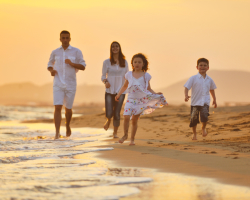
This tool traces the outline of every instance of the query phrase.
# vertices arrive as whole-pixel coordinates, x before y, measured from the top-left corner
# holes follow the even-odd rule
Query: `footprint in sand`
[[[151,154],[149,153],[140,153],[143,154]]]
[[[154,144],[152,142],[148,141],[147,144]]]
[[[242,131],[240,129],[236,128],[231,130],[229,131]]]

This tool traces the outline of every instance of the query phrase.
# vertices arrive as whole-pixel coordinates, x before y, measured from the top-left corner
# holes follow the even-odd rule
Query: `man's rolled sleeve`
[[[51,53],[47,67],[47,69],[50,67],[54,68],[53,67],[55,62],[55,58],[54,51],[51,52],[53,53]]]
[[[86,67],[86,63],[83,57],[83,55],[81,51],[79,50],[77,51],[76,60],[76,64],[80,64],[84,66],[85,67]]]

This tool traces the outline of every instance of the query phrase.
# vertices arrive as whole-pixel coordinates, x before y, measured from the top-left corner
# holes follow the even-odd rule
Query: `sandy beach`
[[[112,139],[112,125],[108,131],[104,131],[102,127],[105,121],[105,114],[102,104],[86,105],[74,108],[75,116],[72,120],[72,137],[54,141],[54,125],[52,119],[45,119],[53,116],[53,108],[36,108],[32,114],[29,107],[6,107],[6,115],[11,119],[16,116],[17,109],[22,109],[24,118],[34,120],[18,121],[0,121],[1,152],[0,161],[2,166],[0,173],[2,187],[0,191],[0,198],[7,199],[13,198],[20,199],[30,198],[37,199],[79,199],[79,197],[86,199],[116,199],[135,200],[139,199],[148,200],[179,199],[193,200],[246,199],[250,199],[249,146],[249,136],[250,106],[227,107],[211,108],[208,129],[208,135],[205,139],[199,133],[197,142],[191,140],[192,133],[189,127],[189,107],[185,105],[179,106],[167,106],[156,110],[152,113],[141,117],[135,142],[136,146],[129,146],[129,139],[120,145],[117,139]],[[62,121],[61,134],[65,134],[64,118]],[[118,134],[120,138],[123,134],[122,124]],[[40,118],[33,118],[35,112]]]
[[[250,187],[250,134],[250,106],[220,107],[216,109],[210,108],[210,114],[208,126],[208,136],[203,138],[200,131],[197,142],[191,140],[192,133],[189,127],[189,114],[190,110],[189,106],[184,105],[180,106],[165,106],[164,108],[156,110],[151,114],[142,116],[140,120],[135,142],[137,146],[129,146],[129,140],[122,144],[118,144],[116,139],[111,138],[107,140],[109,147],[113,147],[114,151],[107,151],[99,152],[97,156],[102,159],[111,160],[112,164],[118,167],[130,167],[151,168],[155,169],[159,172],[169,172],[185,174],[203,177],[213,178],[221,182],[231,184]],[[94,110],[95,114],[89,114],[92,112],[86,112],[84,116],[78,117],[72,119],[72,127],[90,127],[101,128],[105,122],[105,115],[101,106],[96,106]],[[118,132],[118,136],[123,136],[122,125]],[[52,122],[52,120],[43,120],[43,122]],[[198,130],[202,127],[198,124]],[[62,125],[66,122],[62,120]]]

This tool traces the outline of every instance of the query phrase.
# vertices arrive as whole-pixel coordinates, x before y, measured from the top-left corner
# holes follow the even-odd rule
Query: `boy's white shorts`
[[[54,105],[63,105],[68,109],[72,109],[73,104],[75,96],[76,90],[67,90],[59,87],[55,87],[54,85],[53,90],[53,101]]]

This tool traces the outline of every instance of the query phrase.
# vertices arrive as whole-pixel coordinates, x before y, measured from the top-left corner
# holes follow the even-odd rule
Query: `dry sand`
[[[152,168],[156,169],[161,172],[170,172],[188,174],[197,176],[214,178],[222,182],[237,185],[247,186],[250,187],[250,106],[228,107],[223,107],[215,109],[211,108],[208,126],[208,136],[204,139],[199,133],[197,142],[191,140],[192,133],[189,127],[189,117],[190,107],[184,106],[165,106],[164,108],[155,110],[152,114],[141,117],[136,137],[136,146],[129,146],[127,142],[120,144],[117,143],[117,139],[108,138],[109,146],[115,147],[113,151],[104,151],[97,154],[100,158],[114,161],[113,163],[118,167],[129,167]],[[72,119],[72,127],[102,127],[106,120],[104,112],[101,106],[95,107],[81,110],[88,110],[84,116]],[[123,134],[123,125],[117,133],[120,138]],[[46,120],[42,122],[52,122],[52,120]],[[198,124],[198,130],[202,127]],[[62,124],[66,123],[63,119]]]

